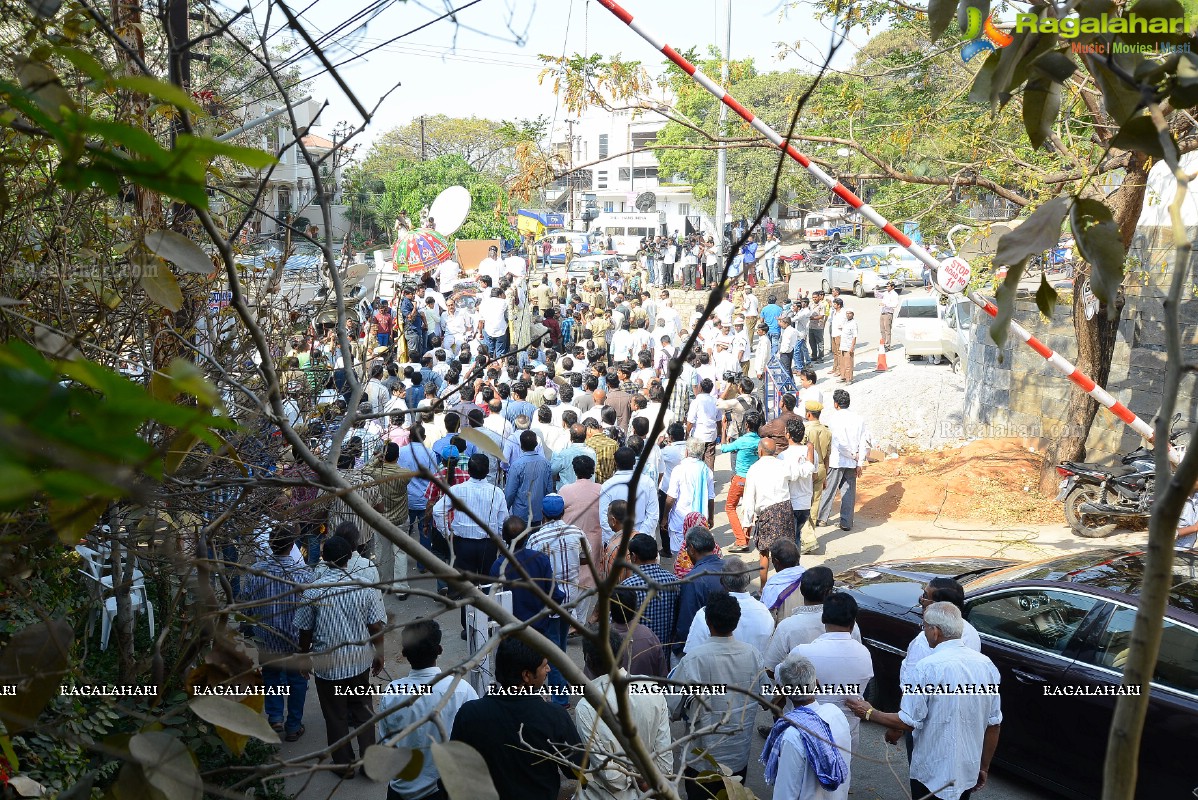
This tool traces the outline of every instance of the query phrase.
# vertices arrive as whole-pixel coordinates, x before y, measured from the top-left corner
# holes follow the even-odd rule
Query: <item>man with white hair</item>
[[[949,602],[934,602],[924,610],[922,629],[933,652],[913,667],[913,684],[906,686],[899,713],[878,712],[865,700],[848,699],[845,704],[861,719],[888,727],[887,741],[898,743],[903,732],[912,731],[914,740],[910,770],[912,796],[947,800],[965,800],[986,785],[990,764],[998,742],[1002,718],[999,692],[1000,674],[989,658],[966,647],[961,639],[965,622],[958,607]]]
[[[765,781],[774,787],[773,796],[790,800],[848,800],[851,754],[849,747],[850,734],[847,721],[838,708],[832,704],[817,702],[812,691],[817,682],[815,666],[801,654],[790,654],[777,668],[776,689],[789,699],[794,708],[773,723],[760,759],[765,766]]]
[[[732,635],[734,639],[750,645],[763,654],[774,630],[773,616],[765,605],[749,593],[753,570],[741,557],[729,556],[723,559],[721,587],[736,599],[741,609],[740,620]],[[699,609],[695,616],[685,643],[685,652],[691,653],[711,637],[706,621],[705,609]]]

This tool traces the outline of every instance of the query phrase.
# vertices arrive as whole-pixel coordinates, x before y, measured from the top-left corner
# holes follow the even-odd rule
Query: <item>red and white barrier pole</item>
[[[689,75],[699,84],[805,169],[816,179],[915,257],[935,271],[939,288],[950,293],[962,292],[969,278],[968,265],[960,259],[948,259],[943,266],[948,267],[946,275],[941,275],[942,264],[920,245],[912,240],[863,200],[799,151],[780,134],[750,112],[714,81],[653,33],[642,27],[628,11],[612,0],[597,1]],[[1039,341],[1018,323],[1011,321],[1009,325],[1010,334],[1027,344],[1044,358],[1059,372],[1080,387],[1138,434],[1151,442],[1154,435],[1153,428],[1063,357]],[[997,306],[974,291],[969,292],[968,298],[992,317],[997,316]],[[957,262],[950,267],[948,262]]]

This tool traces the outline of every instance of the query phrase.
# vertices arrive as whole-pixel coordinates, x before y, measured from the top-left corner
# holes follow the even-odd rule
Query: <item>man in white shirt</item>
[[[880,712],[865,700],[849,699],[845,704],[861,719],[888,727],[887,740],[897,744],[903,732],[913,731],[913,746],[910,769],[911,792],[914,797],[935,797],[941,800],[965,800],[986,786],[991,760],[998,743],[1002,718],[999,690],[1001,676],[989,658],[966,647],[961,640],[964,620],[959,609],[949,602],[932,603],[925,611],[923,629],[933,652],[917,664],[913,672],[916,685],[944,687],[933,693],[905,693],[898,713]]]
[[[815,665],[801,655],[790,655],[778,666],[776,684],[795,707],[763,732],[768,738],[761,758],[765,763],[765,781],[773,786],[773,798],[792,800],[848,800],[851,769],[850,730],[842,712],[834,704],[818,702],[810,692],[817,680]]]
[[[703,459],[713,471],[719,420],[722,416],[711,393],[714,387],[710,378],[703,378],[696,388],[696,395],[689,407],[687,415],[687,436],[703,443],[705,447]]]
[[[681,328],[681,317],[673,307],[672,301],[669,296],[668,290],[663,290],[661,301],[658,311],[658,317],[665,321],[665,326],[668,328],[672,338],[676,338]]]
[[[895,289],[895,283],[891,281],[886,284],[886,289],[880,297],[880,340],[884,352],[890,349],[892,338],[892,329],[894,318],[898,310],[900,301],[899,296]]]
[[[840,348],[841,380],[846,384],[851,384],[853,379],[856,343],[859,335],[859,325],[852,310],[845,311],[846,318],[840,330]]]
[[[599,500],[599,514],[604,546],[609,545],[621,532],[610,528],[608,509],[615,500],[631,501],[630,495],[635,497],[633,532],[654,535],[658,528],[660,514],[655,486],[655,475],[652,479],[643,472],[634,490],[630,485],[638,455],[629,447],[620,447],[615,451],[614,460],[616,469],[611,478],[603,483]]]
[[[796,416],[786,422],[788,446],[778,457],[784,466],[790,496],[792,513],[796,531],[796,541],[802,542],[801,534],[808,529],[807,522],[809,518],[813,494],[813,476],[815,471],[813,443],[803,444],[806,437],[806,427],[802,419]]]
[[[770,356],[770,343],[768,335],[768,324],[758,322],[756,336],[752,346],[753,350],[750,371],[750,375],[760,382],[765,375]]]
[[[794,357],[799,345],[799,334],[790,316],[783,316],[779,318],[780,334],[778,356],[780,364],[787,375],[793,375],[794,367]]]
[[[852,638],[851,633],[856,623],[857,603],[851,595],[843,592],[830,594],[823,602],[822,620],[826,632],[809,643],[796,646],[791,652],[808,658],[816,667],[817,679],[821,686],[844,686],[847,691],[843,694],[830,694],[825,696],[844,713],[850,729],[853,752],[858,751],[860,722],[844,702],[849,697],[862,695],[874,672],[871,654],[865,646]]]
[[[825,423],[831,432],[832,440],[826,477],[816,524],[828,526],[837,492],[844,492],[840,508],[840,528],[845,531],[852,530],[856,482],[862,473],[869,451],[869,439],[863,418],[855,412],[849,411],[850,395],[845,389],[838,389],[833,392],[834,413],[826,417]]]
[[[631,332],[624,327],[621,323],[619,328],[614,331],[612,336],[610,352],[614,363],[618,364],[627,361],[632,351],[633,343],[633,336]],[[614,321],[617,315],[613,315]]]
[[[662,248],[662,259],[663,269],[662,282],[664,286],[672,288],[675,284],[674,268],[677,258],[677,246],[671,241],[667,241]]]
[[[480,302],[478,308],[479,319],[478,324],[478,331],[492,357],[499,357],[507,354],[509,347],[507,301],[499,288],[492,288],[490,296]]]
[[[424,798],[438,791],[439,773],[431,754],[431,746],[438,742],[444,742],[462,705],[477,698],[477,693],[468,682],[455,675],[447,675],[433,682],[441,672],[436,661],[443,651],[441,644],[442,632],[437,620],[423,619],[405,625],[401,634],[401,655],[410,665],[408,676],[390,682],[379,703],[379,711],[388,713],[377,721],[377,740],[385,746],[408,749],[423,756],[418,774],[410,780],[398,777],[390,781],[388,796],[400,798]],[[401,732],[420,721],[425,720],[405,735],[400,736]]]
[[[503,274],[510,276],[515,283],[523,280],[527,272],[527,266],[524,258],[518,255],[514,251],[503,260]]]
[[[493,287],[497,287],[499,279],[503,276],[504,270],[503,262],[498,257],[498,248],[494,246],[488,247],[488,255],[480,263],[478,269],[479,275],[485,275],[491,278]]]
[[[459,279],[461,272],[460,266],[456,260],[451,258],[438,266],[435,274],[438,282],[438,286],[441,293],[446,294],[452,292]]]
[[[749,341],[749,337],[745,329],[745,319],[741,315],[734,318],[734,325],[732,350],[737,362],[737,369],[743,374],[748,374],[749,367],[752,359],[752,352]]]
[[[828,319],[828,326],[833,358],[833,374],[838,377],[842,377],[840,338],[841,330],[846,319],[843,299],[838,296],[831,301],[831,313]]]
[[[797,595],[801,601],[789,615],[785,615],[778,623],[765,651],[765,664],[772,672],[796,646],[811,642],[827,632],[822,620],[824,599],[832,593],[834,586],[834,575],[828,567],[816,566],[804,570],[800,578],[798,591],[788,597],[786,602],[778,610],[783,611],[791,607],[790,601]],[[862,641],[859,627],[854,626],[851,636],[855,641]]]
[[[963,587],[954,579],[947,577],[937,577],[929,581],[919,599],[921,611],[936,602],[950,602],[963,612],[965,596]],[[930,643],[922,629],[912,640],[907,649],[906,655],[900,667],[900,686],[913,684],[915,680],[914,669],[917,664],[933,652]],[[961,640],[965,647],[981,653],[981,642],[976,628],[964,619]]]
[[[751,337],[755,336],[757,325],[757,319],[760,314],[760,307],[759,302],[755,294],[751,291],[746,291],[744,296],[742,313],[746,323],[746,329]]]
[[[730,327],[734,313],[734,306],[730,299],[725,295],[724,299],[717,306],[714,311],[714,316],[718,318],[722,326],[727,325]]]
[[[774,630],[774,620],[767,607],[749,593],[752,577],[752,568],[742,559],[736,556],[727,556],[722,561],[720,584],[738,602],[741,612],[740,619],[732,635],[734,639],[754,647],[758,653],[763,653]],[[701,607],[696,614],[685,643],[685,653],[689,654],[710,638],[705,612]]]
[[[731,328],[731,324],[720,321],[720,333],[714,337],[712,354],[714,365],[721,379],[726,372],[740,372],[740,358],[734,350],[735,338]]]

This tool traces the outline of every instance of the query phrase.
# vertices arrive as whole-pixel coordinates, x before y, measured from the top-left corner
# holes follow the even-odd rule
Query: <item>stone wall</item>
[[[973,344],[967,365],[965,409],[966,435],[972,438],[1009,436],[1050,441],[1063,431],[1065,409],[1072,384],[1029,347],[1010,338],[1002,349],[990,339],[990,316],[974,308]],[[1140,248],[1136,261],[1142,265],[1126,282],[1126,301],[1122,314],[1107,390],[1152,426],[1163,400],[1166,354],[1164,301],[1170,276],[1168,251],[1150,245],[1155,237],[1137,237]],[[1051,348],[1073,362],[1078,353],[1073,331],[1071,298],[1065,295],[1050,320],[1041,316],[1031,296],[1017,299],[1015,320]],[[1118,455],[1139,445],[1139,437],[1104,408],[1099,410],[1087,441],[1088,460],[1113,461]],[[1186,363],[1198,363],[1198,306],[1191,279],[1181,309],[1183,353]],[[1192,373],[1182,380],[1178,409],[1187,423],[1193,419],[1195,379]]]

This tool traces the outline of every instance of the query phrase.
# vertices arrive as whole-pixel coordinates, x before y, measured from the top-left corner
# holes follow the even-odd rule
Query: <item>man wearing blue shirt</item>
[[[408,531],[411,536],[412,525],[417,525],[419,540],[425,548],[432,548],[432,520],[426,516],[427,502],[426,493],[430,480],[417,474],[410,479],[407,486],[409,517]],[[424,428],[418,423],[413,423],[410,430],[410,443],[401,448],[397,464],[400,469],[423,474],[436,474],[438,470],[437,460],[432,452],[424,443]]]
[[[748,469],[759,459],[758,446],[761,440],[759,430],[763,421],[761,415],[755,411],[748,411],[743,418],[743,424],[747,432],[739,436],[731,442],[720,446],[721,452],[734,453],[733,464],[734,474],[731,481],[725,507],[736,543],[728,549],[728,553],[741,553],[749,551],[747,535],[737,513],[736,509],[743,495]]]
[[[415,295],[412,287],[408,286],[402,289],[402,298],[400,304],[400,316],[402,321],[408,352],[408,361],[417,363],[423,353],[424,331],[424,321],[423,316],[415,301]]]
[[[780,343],[781,335],[781,329],[779,320],[783,313],[783,309],[777,302],[777,296],[772,294],[768,296],[768,304],[761,311],[760,317],[762,322],[768,325],[769,329],[769,335],[771,342],[771,352],[776,352]]]
[[[519,435],[521,451],[509,468],[507,482],[505,488],[505,496],[512,515],[519,517],[529,523],[530,527],[541,524],[543,516],[542,505],[545,495],[553,492],[553,481],[549,462],[542,456],[535,452],[539,442],[534,431],[526,430]]]
[[[701,525],[693,527],[686,533],[685,546],[694,566],[681,583],[678,600],[678,612],[673,651],[681,659],[690,628],[699,609],[704,608],[711,592],[721,590],[722,559],[715,555],[715,540],[709,529]]]

